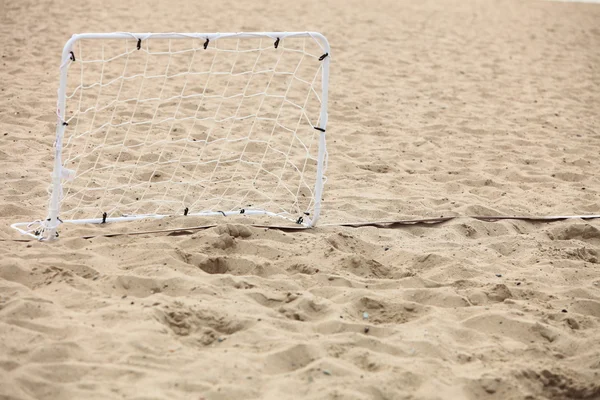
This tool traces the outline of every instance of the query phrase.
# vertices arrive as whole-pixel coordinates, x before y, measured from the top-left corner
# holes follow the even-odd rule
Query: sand
[[[301,233],[247,227],[245,219],[194,221],[218,226],[176,235],[157,234],[82,239],[75,229],[55,243],[19,242],[9,223],[40,218],[51,167],[60,50],[72,33],[90,31],[213,31],[314,30],[323,32],[332,44],[329,135],[330,157],[322,223],[445,216],[600,214],[600,189],[597,166],[600,143],[600,5],[525,1],[315,1],[127,2],[110,0],[78,2],[25,0],[0,2],[0,226],[0,384],[1,399],[546,399],[600,399],[600,221],[579,219],[549,223],[518,221],[485,222],[464,217],[436,225],[388,229],[323,226]],[[135,230],[176,226],[176,221],[134,223]]]

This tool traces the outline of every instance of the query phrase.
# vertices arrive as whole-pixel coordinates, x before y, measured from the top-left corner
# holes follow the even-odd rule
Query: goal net
[[[325,139],[329,61],[329,46],[322,34],[311,32],[282,33],[284,32],[211,34],[197,33],[148,34],[126,33],[73,35],[63,49],[57,112],[58,118],[52,179],[47,215],[43,220],[12,225],[23,233],[46,238],[56,237],[60,223],[102,223],[179,215],[230,215],[235,214],[280,216],[306,226],[314,226],[319,217],[326,158]]]

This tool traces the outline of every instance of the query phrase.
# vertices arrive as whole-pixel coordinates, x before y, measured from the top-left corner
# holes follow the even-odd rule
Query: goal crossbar
[[[63,182],[73,178],[74,171],[69,170],[64,164],[65,131],[69,128],[70,119],[67,113],[67,102],[75,93],[68,95],[67,91],[69,66],[76,61],[74,46],[79,42],[85,40],[132,40],[137,43],[137,50],[140,50],[140,44],[150,39],[155,40],[161,39],[172,41],[190,39],[202,41],[205,51],[208,46],[225,39],[238,39],[238,46],[240,39],[270,39],[276,50],[279,43],[292,38],[311,38],[318,46],[322,54],[318,56],[320,76],[320,93],[315,93],[320,102],[320,110],[314,123],[308,118],[308,123],[317,133],[316,141],[317,153],[315,157],[316,176],[314,178],[314,185],[311,189],[313,198],[310,203],[310,213],[303,209],[299,217],[286,212],[240,207],[228,210],[195,210],[188,213],[188,209],[181,215],[198,216],[226,216],[239,214],[252,215],[281,216],[302,225],[309,227],[315,226],[321,214],[321,204],[327,156],[325,134],[327,124],[328,92],[330,49],[327,39],[319,32],[250,32],[228,33],[136,33],[118,32],[116,33],[86,33],[73,35],[64,46],[60,66],[60,81],[58,90],[56,138],[54,145],[54,154],[53,171],[51,177],[50,197],[46,219],[29,222],[16,223],[11,226],[21,233],[40,239],[52,239],[58,236],[57,230],[61,223],[89,224],[128,221],[150,218],[161,218],[178,214],[157,212],[149,213],[122,214],[115,216],[102,215],[92,218],[70,218],[61,219],[61,202],[63,198]],[[276,116],[274,128],[292,130],[277,121]],[[287,100],[287,92],[273,97],[282,98],[282,104]],[[310,85],[310,89],[314,91],[313,85],[315,81],[311,82],[296,78],[300,81]],[[249,97],[243,93],[230,97],[243,99]],[[245,117],[260,120],[258,112]],[[115,125],[111,121],[102,128],[109,129]],[[203,91],[197,98],[210,98]],[[294,166],[299,173],[304,173],[306,161],[302,170]],[[77,89],[84,92],[83,81]],[[230,162],[218,159],[215,164]],[[237,112],[233,119],[241,120]],[[291,79],[295,78],[295,72],[290,72]],[[78,109],[79,113],[84,114],[87,110]],[[293,106],[302,107],[293,102],[289,101]],[[116,102],[126,102],[117,97]],[[220,95],[221,102],[227,97]],[[250,141],[251,132],[245,139]],[[154,125],[156,121],[152,120],[149,124]],[[259,62],[260,53],[255,64]],[[102,79],[98,85],[103,86]],[[266,89],[262,95],[267,96]],[[308,152],[310,150],[301,142]],[[271,71],[275,75],[275,67]],[[166,81],[168,73],[164,73]],[[210,142],[206,138],[205,145]],[[169,41],[169,51],[172,46]],[[121,75],[121,81],[126,79]],[[212,121],[218,121],[215,116]],[[257,73],[252,69],[251,74]],[[109,62],[103,58],[102,62]],[[177,98],[184,98],[182,94]],[[187,141],[191,141],[188,134]],[[234,141],[227,136],[227,140]],[[180,159],[178,165],[182,164]]]

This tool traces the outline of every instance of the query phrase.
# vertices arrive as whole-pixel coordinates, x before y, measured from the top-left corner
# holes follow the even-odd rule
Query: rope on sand
[[[600,215],[575,215],[573,216],[457,216],[403,220],[391,220],[385,221],[363,222],[328,224],[320,224],[319,227],[350,227],[354,228],[367,227],[372,227],[384,229],[390,229],[403,226],[420,225],[434,225],[441,224],[448,221],[458,219],[473,219],[486,222],[495,222],[505,220],[518,220],[530,222],[554,222],[572,219],[580,219],[585,220],[600,219]],[[131,236],[153,234],[162,234],[166,233],[170,236],[177,236],[190,234],[193,232],[212,228],[217,226],[217,224],[213,224],[191,227],[131,232],[113,233],[80,236],[83,239],[91,239],[101,237],[108,237]],[[248,226],[260,228],[278,230],[289,232],[294,232],[315,229],[302,226],[289,226],[267,225],[252,224]],[[35,242],[35,239],[0,239],[0,241],[7,242]]]

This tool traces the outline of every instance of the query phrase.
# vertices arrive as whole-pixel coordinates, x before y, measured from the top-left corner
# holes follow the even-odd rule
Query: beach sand
[[[85,2],[10,0],[0,3],[0,279],[0,399],[570,399],[600,399],[600,221],[578,219],[549,223],[518,221],[485,222],[463,217],[442,224],[388,229],[326,226],[342,222],[453,216],[600,214],[600,182],[597,165],[600,146],[600,9],[599,5],[537,1],[315,1],[127,2],[111,0]],[[246,219],[193,219],[193,224],[215,223],[216,227],[176,235],[158,234],[82,239],[80,229],[66,230],[57,243],[23,242],[9,224],[44,217],[52,162],[58,68],[63,45],[73,33],[125,31],[152,32],[278,31],[321,31],[332,44],[328,135],[329,165],[320,227],[299,233],[248,227]],[[179,220],[101,226],[96,232],[175,227]]]

